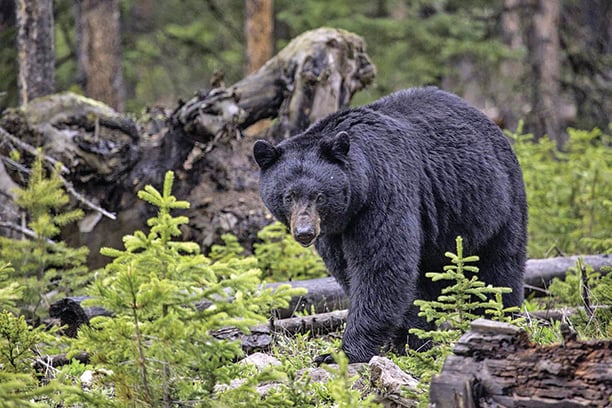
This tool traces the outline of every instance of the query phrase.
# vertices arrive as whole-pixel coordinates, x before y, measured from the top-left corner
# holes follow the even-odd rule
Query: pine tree
[[[96,280],[90,289],[91,303],[102,306],[113,313],[113,317],[100,317],[92,319],[91,326],[82,328],[74,350],[88,350],[92,355],[92,363],[111,369],[116,395],[120,401],[135,401],[141,406],[167,405],[187,400],[206,406],[214,405],[215,386],[220,383],[227,383],[240,369],[232,363],[242,354],[239,342],[216,339],[212,333],[217,329],[233,326],[247,333],[252,326],[266,321],[265,314],[270,307],[285,307],[295,291],[286,285],[273,292],[262,287],[254,258],[232,258],[214,262],[202,255],[196,243],[176,240],[181,235],[180,226],[188,222],[187,217],[171,215],[172,210],[187,208],[190,203],[178,200],[172,195],[173,173],[167,172],[161,193],[151,186],[147,186],[137,196],[158,208],[158,215],[148,220],[149,233],[139,231],[124,237],[125,250],[103,248],[102,253],[115,259],[107,267],[108,276]]]
[[[83,217],[81,209],[62,211],[69,204],[69,197],[64,190],[59,174],[59,165],[55,167],[48,177],[43,166],[42,154],[38,154],[33,163],[29,180],[26,188],[17,190],[15,202],[27,213],[27,225],[33,234],[33,238],[20,240],[0,237],[0,260],[11,263],[13,268],[8,274],[8,279],[18,282],[24,287],[23,299],[18,305],[27,318],[34,319],[46,312],[49,305],[57,297],[69,295],[80,286],[88,271],[85,263],[88,252],[87,247],[71,248],[63,242],[52,241],[61,232],[61,228]]]

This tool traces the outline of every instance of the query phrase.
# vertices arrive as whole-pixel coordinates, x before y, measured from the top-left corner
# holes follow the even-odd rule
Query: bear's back
[[[480,134],[484,133],[494,137],[504,137],[499,128],[480,111],[456,95],[443,91],[435,87],[425,87],[421,88],[414,88],[398,91],[374,102],[366,107],[376,112],[407,123],[416,128],[421,126],[428,130],[434,129],[438,131],[428,136],[443,136],[441,130],[468,126],[476,128]]]
[[[368,105],[367,109],[404,124],[408,130],[403,136],[411,140],[405,144],[419,150],[422,169],[421,191],[424,196],[422,213],[430,230],[426,234],[431,240],[426,244],[440,253],[452,247],[455,235],[464,235],[468,242],[483,242],[512,217],[522,218],[520,225],[525,224],[526,214],[525,194],[520,168],[508,140],[499,127],[478,110],[457,96],[432,87],[398,91]],[[466,230],[482,237],[475,237]]]

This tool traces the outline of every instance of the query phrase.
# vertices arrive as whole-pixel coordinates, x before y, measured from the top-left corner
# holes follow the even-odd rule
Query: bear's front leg
[[[331,274],[342,288],[346,296],[349,297],[350,293],[350,280],[347,271],[347,264],[344,255],[342,245],[342,239],[341,235],[321,235],[315,243],[316,250],[323,260],[329,273]]]
[[[418,247],[406,237],[402,238],[395,236],[391,239],[380,242],[378,246],[359,252],[347,262],[351,284],[349,313],[342,347],[351,362],[368,362],[373,356],[377,355],[384,344],[395,339],[399,330],[405,328],[405,317],[415,298],[418,275],[417,267],[419,259],[413,254],[418,254]]]

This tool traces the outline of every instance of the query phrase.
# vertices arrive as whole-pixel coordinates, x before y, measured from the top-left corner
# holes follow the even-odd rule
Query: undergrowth
[[[114,259],[102,272],[90,273],[84,266],[85,248],[73,249],[57,239],[61,227],[78,220],[82,214],[66,210],[67,198],[55,168],[47,174],[40,158],[36,159],[28,186],[17,192],[32,238],[17,239],[0,238],[0,407],[154,406],[377,407],[370,390],[357,387],[354,380],[365,377],[350,375],[343,354],[335,356],[340,365],[327,368],[330,379],[320,383],[312,381],[307,369],[315,356],[340,349],[340,337],[334,334],[320,339],[305,335],[277,338],[271,352],[282,365],[261,370],[235,363],[243,356],[238,342],[214,337],[214,331],[231,325],[247,332],[250,326],[266,321],[270,308],[283,306],[295,292],[285,286],[274,292],[263,289],[262,281],[308,279],[325,275],[325,268],[317,254],[296,244],[281,224],[275,223],[261,230],[253,256],[247,256],[235,237],[229,235],[205,257],[195,243],[180,241],[180,226],[189,221],[172,213],[190,205],[172,196],[172,173],[167,173],[161,193],[149,185],[138,196],[159,210],[148,222],[149,231],[124,236],[124,249],[105,248],[102,253]],[[568,307],[575,311],[562,319],[583,338],[612,338],[612,274],[597,272],[579,262],[563,280],[556,279],[548,290],[548,297],[527,299],[523,308],[524,320],[511,320],[516,309],[504,309],[500,298],[507,288],[491,288],[478,280],[477,256],[464,256],[460,238],[455,253],[448,252],[449,264],[444,270],[426,274],[432,279],[448,281],[448,286],[436,301],[417,301],[422,316],[444,330],[411,331],[433,345],[428,351],[407,350],[407,356],[389,356],[403,369],[420,380],[419,388],[406,394],[426,407],[428,383],[474,317],[476,309],[483,309],[490,318],[524,326],[534,341],[544,344],[561,341],[558,321],[547,322],[531,317],[531,310]],[[609,136],[595,129],[590,132],[571,130],[567,151],[557,153],[545,138],[535,142],[518,128],[514,146],[524,171],[530,208],[530,256],[561,253],[611,251],[609,228],[612,222],[611,155],[606,155]],[[67,339],[37,323],[44,317],[48,304],[59,297],[80,293],[85,285],[93,303],[113,312],[114,317],[97,317],[81,329],[76,340]],[[69,356],[85,351],[91,356],[89,365],[74,360],[59,369],[48,366],[41,372],[41,356],[69,352]],[[263,396],[257,388],[262,384],[273,384]]]
[[[283,224],[279,222],[273,222],[262,229],[257,235],[259,241],[253,245],[253,255],[257,262],[257,266],[262,272],[262,278],[268,282],[278,282],[311,279],[327,276],[327,271],[322,260],[315,251],[313,247],[304,248],[293,239]],[[221,237],[224,245],[212,245],[209,255],[212,260],[225,260],[241,256],[245,251],[233,234],[225,234]]]
[[[62,187],[62,182],[59,176],[60,168],[59,164],[48,173],[43,166],[42,154],[39,152],[33,163],[27,187],[15,189],[16,203],[27,215],[27,226],[32,235],[30,238],[14,239],[0,236],[0,260],[11,264],[12,268],[4,273],[11,282],[20,282],[22,290],[20,297],[16,301],[16,305],[24,316],[31,321],[46,315],[49,305],[60,298],[72,295],[85,286],[88,280],[88,269],[85,264],[88,251],[87,247],[73,248],[62,241],[54,241],[60,233],[62,227],[75,222],[82,218],[83,214],[82,210],[65,210],[69,202],[69,197]]]
[[[592,130],[567,129],[569,138],[562,151],[557,150],[555,143],[546,137],[536,139],[532,133],[523,133],[522,122],[515,132],[506,132],[514,142],[513,146],[523,173],[529,206],[529,226],[528,252],[530,258],[540,258],[549,256],[596,253],[612,253],[612,155],[610,151],[612,144],[612,134],[596,128]]]

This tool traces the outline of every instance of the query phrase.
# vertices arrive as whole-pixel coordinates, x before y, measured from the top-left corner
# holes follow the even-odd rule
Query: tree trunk
[[[438,408],[465,407],[524,407],[537,408],[560,407],[600,407],[609,406],[612,393],[612,340],[577,341],[574,334],[566,328],[561,328],[564,335],[563,345],[539,346],[531,344],[524,330],[508,324],[479,319],[472,323],[472,330],[464,335],[455,346],[454,354],[446,359],[441,373],[432,379],[430,390],[430,402]]]
[[[18,31],[17,40],[19,72],[18,77],[19,103],[23,106],[27,105],[29,101],[35,98],[53,93],[55,89],[55,68],[53,0],[16,0],[16,12]]]
[[[125,97],[121,62],[120,37],[119,0],[82,0],[76,2],[77,26],[78,67],[80,79],[83,83],[85,92],[87,96],[105,103],[121,113],[124,108],[124,101]]]
[[[517,129],[518,121],[523,118],[524,113],[521,109],[529,102],[525,98],[525,92],[516,91],[523,84],[526,76],[525,74],[524,63],[516,58],[505,58],[500,65],[500,70],[501,78],[492,84],[497,106],[499,106],[499,123],[502,127],[513,131]],[[502,40],[512,52],[519,52],[525,45],[522,36],[522,27],[521,23],[524,17],[524,0],[504,0],[504,4],[501,19]]]
[[[575,2],[564,2],[562,7],[561,42],[565,57],[571,70],[568,70],[569,77],[564,78],[566,85],[573,95],[575,106],[574,128],[598,127],[605,130],[612,119],[612,65],[609,60],[612,53],[612,3],[608,0],[583,0]]]
[[[534,10],[528,43],[529,49],[529,57],[533,73],[533,83],[532,104],[535,115],[535,133],[537,137],[547,135],[552,140],[556,142],[558,148],[561,149],[567,138],[562,126],[560,115],[561,107],[560,85],[561,73],[561,63],[559,29],[560,15],[560,0],[536,0]]]
[[[245,0],[245,28],[246,50],[246,75],[254,72],[266,63],[272,57],[274,49],[274,25],[273,0]]]

